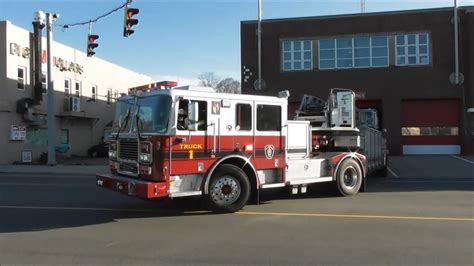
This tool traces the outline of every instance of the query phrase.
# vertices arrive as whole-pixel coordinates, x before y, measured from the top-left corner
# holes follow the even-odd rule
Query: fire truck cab
[[[335,182],[341,195],[346,196],[357,194],[364,186],[366,158],[355,151],[360,145],[360,137],[354,121],[354,92],[347,90],[333,90],[330,95],[330,101],[318,127],[312,126],[310,121],[293,121],[287,119],[287,102],[288,92],[282,92],[278,97],[217,93],[211,88],[191,86],[173,87],[173,83],[157,83],[132,89],[130,94],[118,99],[114,121],[114,134],[109,144],[110,174],[96,174],[97,185],[143,199],[156,199],[192,196],[202,196],[211,210],[218,212],[236,212],[245,206],[251,194],[267,188],[288,187],[294,193],[306,193],[307,185],[322,182]]]

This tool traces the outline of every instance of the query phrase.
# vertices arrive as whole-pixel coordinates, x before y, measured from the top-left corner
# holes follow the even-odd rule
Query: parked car
[[[108,143],[106,142],[102,142],[96,145],[95,145],[88,149],[88,156],[91,157],[104,158],[108,157]]]

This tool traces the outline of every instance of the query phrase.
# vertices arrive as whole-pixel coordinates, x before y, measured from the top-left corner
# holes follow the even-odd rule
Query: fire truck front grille
[[[119,159],[121,159],[133,161],[137,161],[138,159],[138,141],[136,140],[120,140],[119,145]]]

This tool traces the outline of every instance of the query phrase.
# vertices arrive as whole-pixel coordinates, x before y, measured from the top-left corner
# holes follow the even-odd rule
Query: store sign
[[[61,71],[68,71],[73,72],[78,74],[82,74],[84,71],[84,67],[83,66],[76,63],[67,61],[62,58],[58,57],[53,57],[53,61],[55,66]]]
[[[73,72],[78,74],[82,74],[84,72],[84,68],[82,65],[72,62],[66,60],[60,57],[53,57],[53,65],[56,67],[61,71],[66,71]],[[18,44],[11,42],[10,45],[10,54],[13,55],[27,59],[29,59],[31,55],[31,52],[29,47],[22,47]],[[41,56],[42,63],[46,63],[47,57],[46,51],[44,50],[43,49]]]
[[[25,58],[26,59],[28,59],[30,56],[30,48],[28,47],[21,47],[21,46],[17,44],[12,42],[11,44],[10,42],[10,54]]]
[[[12,125],[11,128],[10,136],[10,140],[17,141],[24,141],[26,138],[26,126],[16,125]]]

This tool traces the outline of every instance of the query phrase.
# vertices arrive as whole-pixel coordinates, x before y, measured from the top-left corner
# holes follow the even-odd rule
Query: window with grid
[[[19,66],[17,70],[17,89],[24,90],[25,90],[26,82],[26,67],[21,67]]]
[[[81,83],[80,81],[76,81],[75,84],[75,95],[76,97],[80,97],[81,95]]]
[[[64,93],[65,97],[69,97],[70,95],[71,83],[70,79],[65,79],[64,82]]]
[[[300,41],[282,41],[282,59],[283,57],[282,64],[283,64],[282,69],[285,71],[310,70],[312,69],[312,40],[302,40]]]
[[[416,34],[396,35],[396,66],[419,65],[429,65],[429,39],[427,33],[419,33],[421,34]]]
[[[319,40],[319,69],[339,69],[358,68],[381,67],[387,67],[389,62],[388,55],[388,41],[387,36],[376,36],[372,37],[358,37],[350,38],[328,39]]]
[[[97,85],[92,85],[91,90],[92,101],[95,102],[97,99]]]

